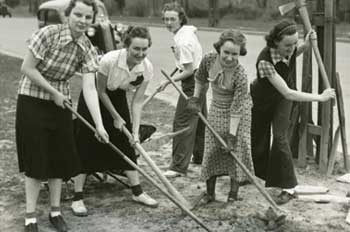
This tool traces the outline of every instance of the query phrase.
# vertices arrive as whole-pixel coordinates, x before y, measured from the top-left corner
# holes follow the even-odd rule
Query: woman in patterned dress
[[[231,149],[252,173],[253,171],[250,143],[250,113],[251,101],[248,92],[248,80],[245,70],[238,60],[239,56],[244,56],[247,52],[245,47],[246,39],[242,33],[238,31],[228,30],[222,33],[218,41],[213,45],[216,51],[205,55],[196,74],[195,79],[196,80],[194,97],[190,99],[190,103],[198,112],[199,101],[206,92],[210,83],[211,85],[213,98],[209,109],[208,120],[209,123],[219,135],[226,139]],[[215,186],[217,177],[227,175],[231,177],[231,186],[227,201],[233,201],[237,200],[238,191],[240,183],[247,181],[247,177],[235,162],[228,150],[224,149],[218,141],[208,129],[206,129],[205,138],[205,151],[203,159],[201,177],[206,180],[207,190],[206,202],[215,201]]]

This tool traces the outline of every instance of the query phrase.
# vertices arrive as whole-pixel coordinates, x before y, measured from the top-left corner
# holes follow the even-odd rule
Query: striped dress
[[[196,80],[204,84],[209,82],[212,90],[212,101],[209,109],[208,122],[221,137],[225,139],[229,133],[230,123],[230,119],[232,115],[240,115],[240,120],[237,133],[237,141],[233,150],[235,155],[248,169],[253,174],[254,172],[251,153],[250,124],[251,126],[251,99],[248,93],[248,78],[242,65],[238,64],[230,71],[230,75],[224,75],[223,71],[219,63],[217,53],[209,53],[203,59],[201,65],[196,74]],[[239,182],[243,182],[249,179],[236,163],[231,155],[223,150],[221,145],[211,132],[206,127],[205,140],[205,150],[203,159],[201,176],[203,180],[208,180],[210,177],[227,175],[235,179]]]

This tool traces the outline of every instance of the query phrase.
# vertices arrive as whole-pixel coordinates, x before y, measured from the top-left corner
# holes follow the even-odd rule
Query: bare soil
[[[86,186],[85,201],[89,211],[89,216],[82,218],[73,216],[70,210],[70,200],[62,200],[62,211],[71,231],[78,232],[108,232],[112,231],[127,232],[162,232],[169,231],[180,232],[205,231],[190,218],[182,213],[180,209],[169,200],[145,179],[141,177],[143,189],[159,201],[160,205],[155,209],[145,207],[135,203],[131,199],[131,191],[110,177],[103,183],[91,176],[88,180]],[[19,75],[20,60],[0,55],[0,123],[1,127],[0,136],[0,231],[11,232],[23,231],[25,206],[24,183],[23,175],[18,172],[15,142],[15,125],[16,91],[20,74]],[[258,212],[264,213],[269,205],[253,185],[242,186],[239,193],[243,200],[230,203],[226,202],[229,185],[229,179],[220,177],[217,188],[217,201],[208,205],[200,205],[193,212],[209,227],[214,231],[248,231],[255,232],[268,231],[266,224],[256,216]],[[336,203],[318,204],[311,202],[303,202],[295,199],[280,207],[287,212],[287,221],[283,226],[272,231],[287,231],[304,232],[317,231],[350,231],[350,226],[345,223],[345,216],[350,206]],[[310,161],[306,169],[296,168],[300,184],[327,186],[332,194],[344,197],[350,186],[335,181],[336,176],[327,178],[317,172],[317,167],[314,162]],[[156,126],[157,130],[155,137],[171,131],[171,123],[175,109],[163,101],[155,100],[145,109],[143,121]],[[188,176],[170,180],[177,189],[188,201],[193,202],[205,189],[205,185],[199,178],[200,166],[191,164]],[[48,221],[48,191],[43,186],[38,203],[38,218],[40,231],[54,231]],[[170,162],[171,148],[170,142],[148,153],[161,170],[166,170]],[[72,183],[70,182],[63,187],[63,198],[69,198],[72,192]],[[144,160],[140,158],[140,167],[147,171],[151,176],[158,180]],[[73,81],[73,93],[75,100],[79,90],[78,81]],[[337,163],[335,169],[337,175],[343,174],[342,166]],[[274,196],[278,193],[273,190],[267,190]]]

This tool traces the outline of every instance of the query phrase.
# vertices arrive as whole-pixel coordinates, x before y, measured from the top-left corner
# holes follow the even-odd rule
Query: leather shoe
[[[49,220],[50,222],[53,226],[58,232],[66,232],[68,231],[68,227],[63,218],[62,215],[57,215],[59,216],[52,217],[50,213],[49,215]]]
[[[25,225],[25,230],[23,231],[28,232],[38,232],[38,227],[37,223],[31,223],[27,225]]]

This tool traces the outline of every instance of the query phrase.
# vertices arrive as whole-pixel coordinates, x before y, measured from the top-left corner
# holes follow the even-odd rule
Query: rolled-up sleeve
[[[199,67],[196,72],[195,74],[195,78],[196,82],[198,82],[202,84],[205,84],[209,82],[208,79],[208,58],[209,57],[205,56],[204,57],[200,63]]]
[[[258,71],[261,78],[273,78],[275,75],[276,71],[274,67],[270,62],[263,60],[261,60],[258,64]]]
[[[87,51],[84,58],[85,58],[83,63],[82,65],[81,72],[84,73],[94,73],[98,71],[98,56],[95,48],[91,45]]]
[[[44,60],[46,51],[49,47],[50,41],[50,32],[46,27],[35,32],[27,41],[29,50],[30,50],[36,59]]]

